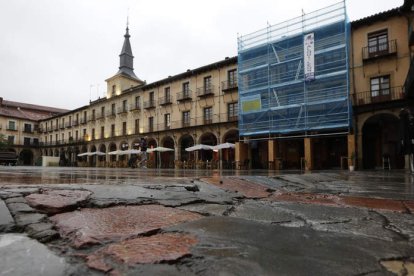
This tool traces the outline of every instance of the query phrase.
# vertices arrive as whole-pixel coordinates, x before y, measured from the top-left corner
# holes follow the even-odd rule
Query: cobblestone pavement
[[[2,275],[180,275],[309,275],[414,275],[414,177],[403,171],[360,171],[356,172],[330,171],[311,173],[262,171],[175,170],[13,167],[0,167],[0,266]]]

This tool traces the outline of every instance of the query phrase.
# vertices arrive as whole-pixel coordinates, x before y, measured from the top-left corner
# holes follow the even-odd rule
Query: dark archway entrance
[[[329,137],[313,138],[312,156],[313,158],[313,169],[317,170],[324,169],[339,169],[341,165],[341,156],[347,156],[347,136],[339,136],[337,137]]]
[[[174,151],[167,151],[165,152],[160,152],[159,154],[161,159],[161,163],[160,164],[162,168],[174,168]],[[169,137],[165,137],[161,143],[162,147],[174,149],[175,151],[174,145],[174,141],[172,137],[168,136]]]
[[[301,169],[301,158],[304,157],[304,139],[278,139],[278,149],[283,169]]]
[[[182,136],[180,140],[179,145],[180,155],[181,161],[186,161],[188,162],[191,158],[189,157],[193,156],[193,153],[189,152],[188,153],[185,149],[194,145],[195,144],[193,139],[191,135],[187,134],[183,136]]]
[[[401,152],[399,141],[399,121],[397,117],[389,114],[379,114],[368,119],[365,123],[362,130],[363,150],[363,165],[364,169],[369,169],[382,168],[383,164],[383,157],[389,157],[391,168],[396,169],[402,169],[404,165],[404,157]]]
[[[27,149],[24,149],[20,152],[19,159],[20,164],[25,165],[33,165],[33,153],[32,151]]]
[[[200,143],[203,144],[212,146],[217,145],[217,138],[213,133],[207,132],[209,133],[204,133],[200,138]],[[213,152],[212,150],[200,150],[198,159],[204,161],[212,161],[213,159],[217,160],[218,159],[217,152]]]

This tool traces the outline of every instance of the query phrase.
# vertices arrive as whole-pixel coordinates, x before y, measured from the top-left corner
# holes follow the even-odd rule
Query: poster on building
[[[243,97],[241,100],[241,108],[243,113],[256,112],[261,110],[261,99],[260,95],[253,95],[255,96]]]
[[[314,33],[309,33],[304,36],[304,71],[305,81],[311,81],[315,79],[315,74],[314,53]]]

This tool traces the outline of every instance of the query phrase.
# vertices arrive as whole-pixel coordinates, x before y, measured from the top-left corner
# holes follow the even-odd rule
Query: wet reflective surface
[[[51,254],[71,264],[71,272],[65,271],[63,275],[101,275],[105,273],[113,275],[290,275],[294,274],[331,275],[385,275],[402,269],[407,276],[414,271],[414,177],[405,171],[324,171],[305,173],[294,171],[242,171],[84,168],[0,167],[0,232],[18,232],[27,234],[36,246],[46,245],[50,251],[42,251],[40,259]],[[18,260],[23,249],[16,245],[8,249],[10,256],[6,271],[20,269]],[[25,266],[21,274],[31,275],[30,266]]]

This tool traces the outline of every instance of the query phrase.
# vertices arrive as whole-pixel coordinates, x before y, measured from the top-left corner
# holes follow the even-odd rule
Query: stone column
[[[240,164],[242,165],[244,161],[244,160],[248,158],[248,144],[241,142],[236,142],[235,145],[235,155],[236,169],[238,169]]]
[[[269,140],[268,143],[268,153],[269,169],[274,169],[279,170],[280,168],[279,164],[280,160],[278,159],[279,155],[278,148],[278,141],[276,140]]]
[[[353,134],[348,134],[347,138],[348,150],[348,167],[352,165],[355,167],[356,167],[356,163],[355,165],[356,160],[356,156],[355,139],[355,135]]]
[[[305,170],[312,170],[313,168],[312,156],[313,150],[312,139],[310,138],[304,138],[304,150]]]

